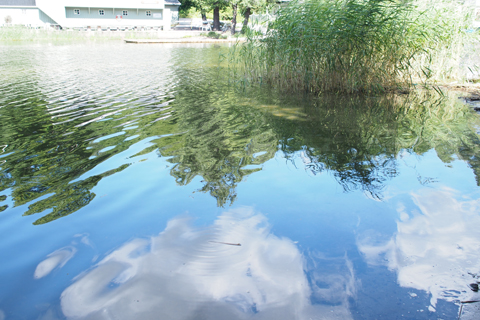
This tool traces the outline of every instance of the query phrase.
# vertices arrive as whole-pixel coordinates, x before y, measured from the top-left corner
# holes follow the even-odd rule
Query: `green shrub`
[[[214,31],[209,31],[206,36],[210,38],[218,39],[220,35],[218,34]]]
[[[209,32],[204,36],[211,38],[216,39],[227,39],[227,36],[225,35],[223,35],[214,31],[211,31]]]

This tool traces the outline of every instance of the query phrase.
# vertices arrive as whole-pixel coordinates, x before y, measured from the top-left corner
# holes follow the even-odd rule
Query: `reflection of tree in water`
[[[433,148],[444,162],[450,162],[455,155],[468,161],[476,172],[480,166],[475,162],[479,149],[479,140],[474,129],[476,119],[470,116],[468,108],[453,98],[437,98],[433,96],[405,96],[361,97],[344,97],[334,96],[318,98],[304,104],[303,110],[306,121],[290,120],[283,117],[272,117],[271,123],[280,142],[280,148],[288,158],[294,158],[300,150],[300,156],[308,171],[315,174],[328,170],[332,172],[345,191],[362,190],[378,199],[382,198],[382,190],[386,181],[397,175],[396,158],[401,150],[410,150],[418,154],[422,154]]]
[[[90,190],[103,178],[125,169],[129,165],[125,164],[116,169],[111,170],[99,175],[93,176],[81,181],[70,183],[64,187],[64,189],[47,198],[34,203],[30,205],[28,210],[23,215],[29,215],[41,212],[53,207],[52,212],[34,222],[34,224],[41,224],[60,218],[78,210],[91,202],[95,196]]]
[[[359,189],[366,192],[375,198],[381,198],[384,182],[396,174],[396,167],[395,156],[398,151],[396,144],[397,132],[397,123],[395,119],[395,105],[391,104],[388,99],[378,99],[358,98],[342,99],[336,103],[343,108],[332,108],[331,98],[320,102],[320,107],[317,102],[315,117],[320,122],[317,126],[319,132],[315,135],[325,137],[327,141],[318,146],[314,143],[306,143],[310,146],[308,154],[312,162],[322,162],[327,169],[332,170],[337,180],[343,187],[346,192]],[[329,142],[327,137],[332,137]]]
[[[345,191],[363,190],[376,198],[380,198],[384,183],[388,179],[395,175],[395,132],[396,124],[392,110],[393,106],[380,103],[375,100],[366,101],[361,98],[324,97],[307,102],[303,110],[305,117],[304,121],[293,121],[282,118],[274,119],[278,124],[274,126],[280,137],[280,147],[286,156],[293,159],[299,155],[305,166],[307,171],[315,175],[327,170],[332,172],[343,187]]]
[[[179,92],[175,104],[175,121],[181,134],[175,137],[175,141],[163,139],[159,141],[160,153],[173,157],[168,160],[176,165],[170,171],[180,185],[187,185],[195,176],[201,176],[203,185],[200,191],[209,193],[216,198],[219,206],[223,206],[234,201],[236,185],[247,175],[261,169],[241,169],[247,166],[262,163],[272,158],[277,150],[281,151],[287,159],[301,158],[308,172],[316,174],[326,171],[331,171],[345,191],[362,190],[374,198],[381,199],[385,182],[397,175],[397,157],[400,151],[407,150],[421,155],[433,148],[444,162],[450,162],[455,156],[466,159],[462,154],[469,152],[475,154],[478,149],[478,138],[473,129],[474,124],[467,107],[457,102],[455,98],[441,98],[421,95],[370,97],[343,97],[333,96],[302,100],[298,97],[286,97],[276,92],[253,90],[236,94],[231,88],[219,88],[209,85],[196,85]],[[254,157],[261,152],[262,156]]]
[[[224,206],[232,203],[236,197],[236,187],[244,177],[261,169],[259,165],[272,158],[277,150],[277,141],[263,111],[254,107],[257,103],[256,97],[247,97],[228,86],[228,73],[218,65],[221,49],[214,47],[200,51],[194,49],[173,56],[177,58],[176,64],[183,66],[175,71],[178,82],[174,106],[175,110],[171,121],[178,125],[178,130],[181,134],[156,141],[162,155],[171,157],[168,161],[174,164],[171,174],[179,185],[189,184],[196,176],[202,177],[202,186],[198,191],[207,192],[216,198],[218,206]],[[205,50],[214,52],[205,57]]]
[[[248,175],[261,169],[260,165],[273,157],[279,149],[287,159],[301,158],[309,172],[316,174],[326,171],[332,172],[345,191],[363,190],[375,198],[382,198],[382,189],[386,181],[397,174],[396,159],[400,151],[405,149],[420,154],[433,148],[444,162],[449,162],[456,158],[465,159],[472,167],[478,179],[480,172],[478,136],[475,132],[476,118],[469,116],[468,108],[451,99],[438,101],[433,98],[387,96],[381,97],[324,97],[303,100],[297,96],[289,96],[260,88],[237,92],[232,88],[204,80],[216,79],[217,75],[206,72],[200,76],[197,69],[192,68],[179,75],[173,102],[137,100],[126,105],[96,105],[95,101],[76,101],[74,116],[52,117],[51,108],[59,108],[29,86],[2,97],[0,143],[5,148],[0,171],[0,192],[11,188],[11,196],[15,206],[32,202],[25,214],[48,212],[36,224],[45,223],[74,212],[90,203],[95,196],[92,190],[101,179],[125,169],[128,165],[127,161],[102,173],[88,176],[89,172],[100,164],[145,138],[160,137],[151,145],[133,156],[138,156],[156,150],[173,164],[171,174],[179,185],[185,185],[200,176],[203,184],[199,191],[208,193],[215,197],[219,206],[229,205],[236,199],[236,186]],[[108,121],[95,120],[101,114],[108,114]],[[8,208],[0,203],[0,211]],[[0,201],[5,201],[4,195],[0,194]],[[134,124],[137,128],[126,130]],[[427,176],[420,181],[429,181]]]
[[[175,164],[171,171],[172,175],[180,185],[185,185],[191,182],[194,177],[201,175],[203,186],[199,191],[209,193],[216,198],[218,206],[223,206],[234,201],[236,196],[235,187],[245,176],[262,169],[258,168],[248,169],[248,165],[258,165],[273,157],[276,150],[276,141],[272,131],[262,116],[262,112],[247,105],[242,105],[241,99],[231,92],[227,94],[222,91],[218,92],[208,87],[190,87],[187,92],[180,92],[175,103],[175,119],[182,134],[180,139],[173,148],[170,141],[160,141],[162,145],[160,151],[164,155],[173,157],[168,160]],[[258,152],[265,152],[261,156],[256,156]]]
[[[83,121],[97,117],[97,112],[89,116],[89,111],[85,111],[85,117],[64,123],[55,124],[58,118],[54,119],[48,111],[47,102],[38,98],[23,98],[21,94],[11,96],[8,107],[2,109],[0,116],[4,120],[0,135],[1,141],[7,145],[6,152],[14,152],[7,156],[5,163],[1,165],[0,178],[0,191],[10,188],[12,198],[16,206],[25,204],[44,196],[48,197],[30,205],[25,215],[37,213],[52,209],[52,212],[37,220],[34,224],[42,224],[72,213],[87,205],[96,196],[90,190],[104,177],[125,169],[128,165],[120,165],[118,168],[71,183],[76,179],[119,152],[123,151],[143,137],[152,135],[151,131],[161,132],[170,130],[171,126],[167,124],[157,130],[150,124],[158,116],[158,112],[152,112],[152,108],[143,108],[143,110],[126,110],[115,117],[117,121],[94,122],[85,127],[79,126]],[[117,133],[122,130],[118,125],[126,121],[123,119],[133,115],[138,115],[137,123],[141,124],[143,136],[126,142],[124,136],[113,137],[107,140],[91,143],[94,139]],[[99,151],[111,145],[116,146],[114,150],[102,152]],[[30,97],[41,94],[28,91]],[[145,117],[140,117],[139,113],[152,113]],[[87,105],[86,108],[95,109],[95,105]]]

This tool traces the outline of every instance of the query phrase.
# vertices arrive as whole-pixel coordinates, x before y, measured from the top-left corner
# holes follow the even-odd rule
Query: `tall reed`
[[[302,2],[295,0],[291,4],[279,10],[276,20],[272,23],[264,37],[252,38],[235,50],[241,63],[242,73],[248,79],[265,81],[279,87],[296,91],[331,92],[361,92],[382,91],[401,88],[407,89],[420,79],[424,81],[432,78],[434,72],[431,67],[432,60],[440,58],[433,53],[453,39],[444,35],[448,25],[443,25],[439,19],[431,21],[432,13],[419,6],[417,1],[391,0],[306,0]]]
[[[423,66],[424,69],[428,68],[430,80],[438,83],[461,82],[478,79],[480,59],[478,52],[480,49],[480,33],[473,28],[475,0],[417,0],[413,2],[416,6],[415,10],[422,13],[418,17],[420,25],[427,26],[426,30],[435,37],[426,49],[429,54],[418,57],[414,63],[415,67]]]

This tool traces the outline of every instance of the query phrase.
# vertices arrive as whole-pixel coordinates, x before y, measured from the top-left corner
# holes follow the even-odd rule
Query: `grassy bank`
[[[22,41],[37,41],[41,42],[46,41],[71,42],[84,41],[106,41],[113,40],[136,39],[155,39],[162,38],[166,33],[162,31],[151,30],[139,31],[135,30],[117,31],[99,31],[95,30],[87,31],[83,31],[71,29],[64,30],[44,29],[34,29],[21,26],[11,26],[7,27],[0,27],[0,42],[7,43]]]
[[[0,27],[0,41],[8,43],[8,42],[23,41],[78,41],[92,38],[113,39],[121,39],[120,35],[104,35],[96,34],[96,32],[87,32],[76,30],[65,30],[43,29],[36,29],[19,26]]]
[[[478,32],[467,32],[472,20],[473,10],[454,1],[443,1],[417,0],[413,1],[377,0],[307,0],[302,2],[294,1],[279,11],[276,20],[270,24],[269,29],[264,37],[250,38],[248,42],[236,47],[231,60],[240,76],[249,81],[258,81],[294,91],[327,92],[366,92],[392,90],[408,90],[415,83],[436,83],[450,81],[464,81],[475,78],[474,54],[469,58],[467,53],[470,45],[473,54],[478,42]]]

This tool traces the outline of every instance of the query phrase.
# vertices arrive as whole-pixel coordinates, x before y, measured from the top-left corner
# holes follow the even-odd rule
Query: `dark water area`
[[[376,97],[338,96],[311,97],[276,91],[263,86],[251,87],[230,80],[226,57],[228,48],[211,45],[127,45],[123,44],[43,45],[23,44],[0,47],[0,320],[19,319],[453,319],[478,319],[478,303],[480,295],[472,284],[480,283],[480,116],[455,96],[441,97],[434,93]]]

